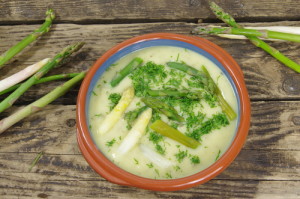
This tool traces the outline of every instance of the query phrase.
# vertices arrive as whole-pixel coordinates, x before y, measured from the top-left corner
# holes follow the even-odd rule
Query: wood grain
[[[15,58],[11,63],[1,69],[0,79],[14,73],[24,67],[46,57],[52,57],[66,46],[77,41],[85,40],[86,44],[82,50],[77,55],[73,56],[70,62],[62,67],[50,72],[49,74],[55,74],[73,72],[77,72],[88,69],[102,54],[115,45],[134,36],[156,32],[169,32],[189,35],[189,32],[197,25],[186,23],[152,23],[148,24],[136,24],[90,25],[58,24],[53,27],[52,31],[40,39]],[[272,57],[256,47],[252,45],[247,41],[236,40],[232,40],[211,36],[204,35],[203,37],[215,43],[223,48],[232,55],[241,67],[244,73],[247,86],[250,96],[252,100],[269,100],[267,99],[293,100],[300,99],[299,75],[294,72],[280,63]],[[7,49],[37,27],[36,25],[25,25],[21,26],[0,26],[0,36],[2,43],[3,49]],[[46,86],[42,85],[34,87],[24,94],[21,100],[17,101],[17,104],[26,104],[40,97],[58,85],[60,83],[51,83]],[[272,42],[272,45],[289,57],[300,63],[299,53],[300,47],[299,43]],[[57,104],[75,104],[77,89],[73,89],[71,93],[56,101]],[[263,25],[267,26],[280,24],[283,25],[299,26],[300,22],[278,22],[276,23],[244,24],[247,25]],[[200,24],[204,26],[209,24]]]
[[[237,157],[227,169],[214,179],[202,185],[186,190],[174,192],[156,192],[112,184],[93,171],[81,154],[76,142],[76,122],[75,117],[78,86],[46,107],[41,111],[30,116],[12,127],[0,136],[0,198],[7,199],[14,198],[130,198],[137,199],[144,198],[192,199],[201,198],[269,198],[300,199],[300,85],[300,76],[284,66],[267,54],[245,40],[231,40],[203,34],[203,37],[219,45],[232,55],[243,70],[251,101],[252,112],[251,127],[245,145]],[[202,26],[222,24],[209,9],[207,0],[138,0],[115,1],[105,0],[88,0],[84,1],[62,0],[47,1],[19,0],[10,1],[0,0],[0,54],[26,36],[43,23],[46,9],[53,8],[57,16],[50,32],[28,47],[1,70],[0,80],[43,58],[53,56],[66,46],[74,42],[83,40],[87,43],[80,52],[73,56],[69,63],[50,72],[49,75],[62,73],[77,72],[89,69],[95,61],[109,49],[120,42],[138,35],[157,32],[166,32],[190,35],[190,31],[198,25]],[[216,2],[245,26],[270,26],[277,25],[300,26],[300,9],[298,0],[281,1],[269,0],[252,1],[238,0],[216,1]],[[63,80],[31,87],[14,106],[0,115],[0,120],[21,107],[39,98],[63,82]],[[300,43],[277,42],[267,42],[300,64]],[[32,170],[28,170],[31,163],[36,156],[42,150],[44,155]],[[6,96],[0,96],[0,101]]]
[[[20,196],[25,197],[62,197],[74,196],[78,197],[121,198],[138,198],[144,194],[148,198],[216,198],[220,197],[227,198],[255,198],[273,197],[296,198],[299,193],[298,187],[300,182],[300,149],[298,144],[300,140],[299,122],[297,118],[299,116],[300,101],[276,102],[252,102],[252,120],[250,132],[245,146],[234,162],[221,174],[211,181],[203,185],[188,190],[168,193],[153,192],[115,185],[103,179],[90,168],[82,156],[77,146],[75,124],[75,105],[49,105],[43,110],[23,120],[0,136],[0,188],[0,194],[5,195],[9,198]],[[32,161],[40,151],[46,152],[35,167],[29,173],[28,169]]]
[[[58,149],[60,151],[64,154],[79,154],[77,148],[76,142],[75,115],[76,108],[75,105],[48,105],[44,110],[34,114],[16,124],[13,128],[9,129],[0,136],[1,140],[0,141],[1,145],[0,152],[16,153],[21,152],[32,152],[36,153],[44,150],[54,155]],[[300,150],[300,148],[298,144],[300,140],[299,119],[298,121],[299,115],[300,103],[297,101],[291,101],[287,102],[253,102],[251,105],[252,109],[251,128],[245,145],[245,149],[250,150],[271,150],[275,149],[282,150]],[[12,112],[16,110],[9,110]]]
[[[57,0],[53,1],[43,0],[38,1],[30,0],[27,1],[18,0],[14,1],[8,1],[1,3],[0,12],[0,19],[1,23],[32,22],[41,22],[44,18],[44,14],[47,8],[53,8],[57,14],[56,22],[63,22],[92,23],[130,22],[165,21],[196,21],[200,19],[208,20],[215,19],[215,17],[210,10],[208,5],[208,1],[200,0],[171,0],[156,0],[152,1],[142,0],[138,1],[132,0],[125,1],[93,0],[89,0],[78,3],[76,1],[68,0],[61,1]],[[222,8],[233,15],[237,20],[250,20],[254,21],[263,20],[299,20],[300,16],[298,0],[284,1],[273,1],[269,0],[255,1],[248,1],[244,0],[234,1],[227,1],[215,0]]]
[[[144,190],[116,185],[100,179],[91,181],[82,179],[83,180],[69,181],[53,181],[46,179],[37,185],[35,180],[24,177],[5,176],[4,179],[9,179],[6,181],[1,180],[0,186],[5,187],[6,191],[4,189],[0,190],[1,195],[6,198],[15,198],[19,197],[24,198],[92,198],[101,198],[105,199],[110,198],[134,198],[138,199],[143,198],[163,198],[186,199],[197,198],[202,199],[221,198],[225,199],[230,198],[279,198],[294,199],[299,198],[299,191],[300,181],[290,181],[283,184],[282,181],[258,181],[212,180],[207,183],[184,191],[168,192],[159,192]]]

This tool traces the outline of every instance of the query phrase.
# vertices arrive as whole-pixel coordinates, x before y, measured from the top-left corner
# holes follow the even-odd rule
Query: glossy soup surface
[[[94,141],[101,152],[105,154],[108,158],[118,166],[127,171],[142,177],[157,179],[171,179],[185,177],[196,173],[208,167],[216,161],[227,149],[231,143],[236,133],[237,119],[230,121],[228,118],[229,124],[222,126],[202,135],[199,139],[200,145],[195,149],[187,147],[169,138],[161,136],[148,127],[139,141],[129,152],[124,155],[118,155],[116,151],[129,131],[127,122],[123,116],[114,126],[110,131],[102,135],[97,133],[97,129],[106,116],[110,111],[112,104],[108,96],[114,93],[120,94],[133,84],[130,75],[126,76],[116,87],[111,87],[110,82],[116,74],[121,69],[135,57],[140,57],[143,61],[143,66],[148,62],[163,65],[162,69],[166,72],[167,76],[154,83],[150,84],[151,89],[173,88],[179,90],[183,88],[191,90],[200,90],[193,85],[193,78],[185,73],[175,69],[171,70],[165,63],[172,61],[183,62],[199,70],[204,65],[222,92],[223,96],[233,109],[237,112],[237,101],[233,90],[227,78],[215,64],[203,56],[199,54],[189,50],[177,47],[161,46],[155,46],[136,51],[128,55],[123,57],[106,70],[97,83],[90,98],[89,115],[89,126]],[[193,130],[201,128],[205,122],[214,117],[214,115],[223,113],[217,102],[211,105],[209,101],[203,99],[194,101],[191,103],[187,102],[187,107],[174,106],[180,115],[184,117],[186,122],[179,123],[169,119],[165,116],[161,114],[153,113],[153,117],[160,117],[163,121],[176,128],[181,132],[185,134],[191,134]],[[140,143],[148,147],[158,154],[172,163],[172,165],[166,168],[162,168],[159,164],[152,162],[141,152]],[[135,96],[133,100],[127,108],[125,112],[131,111],[144,105],[139,96]],[[152,118],[149,126],[156,118]],[[189,110],[184,113],[184,108]],[[193,114],[187,115],[192,112]],[[197,122],[191,123],[196,120]]]

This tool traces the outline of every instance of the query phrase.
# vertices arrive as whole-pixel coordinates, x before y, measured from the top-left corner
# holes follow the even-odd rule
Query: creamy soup
[[[155,46],[136,51],[121,58],[107,69],[98,81],[91,95],[89,110],[89,127],[94,141],[101,152],[119,167],[138,176],[155,179],[174,179],[192,175],[208,167],[221,157],[230,145],[236,133],[237,119],[230,120],[222,110],[215,96],[207,94],[205,85],[201,84],[198,79],[182,71],[167,66],[167,62],[173,62],[184,63],[200,71],[204,65],[221,92],[224,98],[237,114],[238,109],[237,100],[232,87],[227,78],[215,64],[202,55],[183,48],[166,46]],[[171,96],[153,97],[174,108],[183,120],[177,121],[153,109],[150,121],[136,143],[127,152],[120,154],[120,146],[129,132],[134,127],[136,120],[128,122],[128,113],[146,105],[141,99],[150,96],[142,89],[182,91],[193,93],[201,93],[199,99],[190,97],[188,93],[184,96]],[[118,121],[105,133],[98,133],[99,129],[122,95],[125,90],[134,86],[134,97]],[[189,147],[175,140],[160,134],[150,127],[155,120],[160,120],[190,138],[197,140],[200,144],[194,148]],[[110,83],[117,73],[136,57],[141,58],[144,62],[128,75],[116,86],[112,87]],[[139,116],[149,109],[145,107]]]

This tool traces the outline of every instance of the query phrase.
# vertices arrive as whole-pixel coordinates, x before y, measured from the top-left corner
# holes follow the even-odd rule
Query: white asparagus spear
[[[152,110],[153,109],[149,108],[143,112],[138,118],[132,128],[126,136],[122,142],[117,150],[117,155],[122,155],[126,153],[131,149],[137,144],[139,140],[145,132],[147,126],[152,116]]]
[[[102,123],[98,129],[97,133],[100,134],[104,134],[108,132],[117,122],[121,117],[122,115],[133,99],[134,97],[134,88],[132,87],[127,88],[122,94],[121,98],[118,103],[111,112],[107,115]]]
[[[141,151],[144,155],[147,158],[156,165],[162,168],[167,168],[173,165],[173,163],[169,160],[165,158],[151,149],[145,145],[144,144],[140,144],[139,146]]]
[[[296,34],[300,34],[300,27],[286,26],[266,26],[264,27],[245,27],[243,28],[249,29],[266,30],[281,32],[288,33]],[[248,39],[245,36],[241,35],[223,34],[217,34],[217,36],[232,39]],[[261,38],[264,40],[274,40],[279,41],[279,39],[274,39],[270,38],[266,39],[267,38]],[[215,27],[222,27],[220,26],[212,26]]]
[[[42,67],[50,60],[50,58],[46,58],[34,64],[29,66],[22,70],[0,81],[0,92],[17,84],[31,76],[35,73]]]

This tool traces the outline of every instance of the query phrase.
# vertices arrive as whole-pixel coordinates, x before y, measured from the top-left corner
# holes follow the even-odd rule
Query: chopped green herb
[[[186,121],[187,129],[189,130],[200,125],[201,125],[201,124],[205,118],[205,115],[204,114],[200,112],[199,112],[196,116],[194,112],[191,112],[187,118]]]
[[[217,80],[216,81],[218,82],[222,75],[223,74],[219,74],[217,77]]]
[[[203,123],[202,123],[201,127],[193,131],[192,133],[188,133],[187,135],[197,140],[201,140],[200,139],[202,135],[210,133],[212,130],[216,129],[220,129],[220,128],[228,125],[229,123],[229,122],[225,114],[224,113],[221,113],[213,115],[213,117],[209,119]]]
[[[106,146],[111,147],[113,146],[116,141],[116,139],[114,138],[110,141],[106,142]]]
[[[121,95],[117,93],[114,93],[110,94],[108,98],[111,102],[110,110],[112,110],[117,104],[121,98]]]
[[[151,141],[156,144],[163,140],[163,136],[162,135],[152,131],[151,133],[150,131],[149,140],[150,141]]]
[[[157,144],[155,146],[156,151],[161,154],[164,155],[165,154],[165,150],[164,147],[163,149],[161,145]]]
[[[214,95],[207,93],[205,93],[204,96],[204,100],[208,103],[211,108],[212,108],[216,107],[217,101],[217,97]]]
[[[155,169],[156,174],[159,176],[160,176],[159,171],[158,169]]]
[[[181,163],[186,156],[187,158],[188,152],[187,150],[185,151],[178,150],[180,151],[176,154],[175,155],[176,158],[179,163]]]
[[[44,154],[44,152],[39,152],[31,164],[28,170],[29,173],[32,169],[42,157]]]
[[[180,124],[173,122],[170,126],[176,129],[177,129],[179,125]]]
[[[149,167],[147,168],[153,168],[153,166],[154,168],[153,163],[152,163],[145,164]]]
[[[89,125],[89,129],[92,129],[92,127],[93,126]]]
[[[155,111],[153,111],[152,114],[151,123],[152,123],[157,120],[161,119],[161,117],[159,113]]]
[[[141,97],[141,96],[145,96],[147,94],[147,90],[152,86],[150,85],[158,85],[162,83],[167,76],[164,65],[159,65],[152,62],[147,62],[146,64],[135,69],[129,76],[132,80],[135,91],[136,96]]]
[[[220,156],[221,150],[219,150],[217,155],[215,159],[216,162],[218,160]]]
[[[96,114],[93,116],[97,117],[101,117],[102,116],[101,112],[100,114]]]
[[[165,84],[170,86],[172,87],[177,88],[182,84],[182,81],[179,79],[178,79],[173,78],[169,79],[169,81]]]
[[[135,157],[134,160],[135,164],[139,164],[139,162]]]
[[[98,96],[96,92],[94,91],[92,91],[92,93],[94,96]]]
[[[174,165],[174,170],[177,171],[181,170],[181,169],[177,164],[175,167]]]
[[[178,53],[176,60],[177,61],[179,61],[179,58],[180,54]]]
[[[166,175],[165,175],[167,179],[172,179],[172,175],[170,173],[166,173]]]
[[[199,164],[200,162],[200,160],[198,156],[195,155],[190,158],[190,159],[193,164]]]
[[[192,88],[203,89],[205,88],[205,86],[202,80],[204,78],[196,76],[192,76],[192,78],[191,76],[189,80],[187,80],[187,82],[188,86]]]

